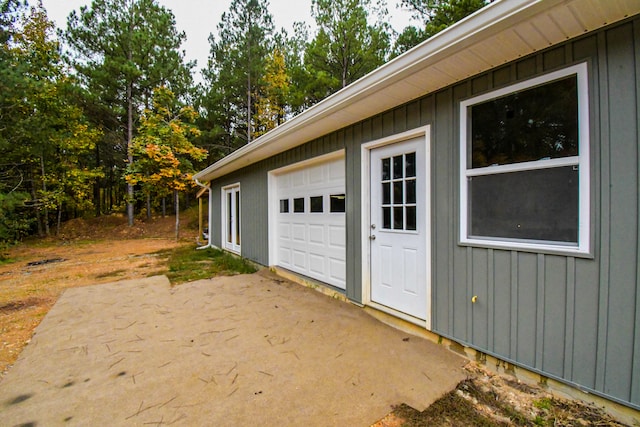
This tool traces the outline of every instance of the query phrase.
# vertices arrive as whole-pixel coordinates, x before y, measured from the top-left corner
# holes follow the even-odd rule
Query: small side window
[[[305,207],[304,198],[295,198],[293,202],[294,208],[294,213],[304,213],[305,211]]]
[[[280,201],[280,213],[289,213],[289,199],[283,199],[281,200]]]
[[[323,211],[323,196],[316,196],[314,197],[310,197],[310,212],[315,213],[322,213]]]
[[[330,212],[333,213],[344,213],[345,211],[345,201],[346,199],[345,194],[336,194],[334,195],[330,195]]]

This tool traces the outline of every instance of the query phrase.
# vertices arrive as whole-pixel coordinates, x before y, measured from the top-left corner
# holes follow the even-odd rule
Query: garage
[[[344,154],[340,152],[332,155],[280,169],[271,173],[270,200],[273,230],[270,230],[271,240],[272,264],[345,290],[346,282],[345,182],[345,169]]]

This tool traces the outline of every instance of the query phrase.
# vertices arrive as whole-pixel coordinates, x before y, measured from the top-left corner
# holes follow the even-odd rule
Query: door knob
[[[371,229],[375,229],[376,227],[376,225],[375,224],[371,224]]]
[[[375,240],[376,238],[376,236],[375,235],[371,235],[369,238],[371,239],[369,240]]]

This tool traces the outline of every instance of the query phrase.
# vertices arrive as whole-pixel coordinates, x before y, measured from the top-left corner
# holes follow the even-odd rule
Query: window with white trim
[[[460,191],[461,243],[523,249],[556,250],[589,254],[590,229],[589,138],[587,69],[585,63],[570,67],[461,102]]]

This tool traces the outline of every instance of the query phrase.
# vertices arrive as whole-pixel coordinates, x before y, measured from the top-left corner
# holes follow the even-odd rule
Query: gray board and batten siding
[[[347,297],[356,302],[362,302],[361,208],[368,205],[361,200],[361,144],[422,126],[431,125],[432,155],[432,330],[438,334],[520,366],[640,410],[640,218],[639,176],[640,172],[639,126],[640,120],[640,18],[636,18],[585,35],[466,80],[255,164],[213,181],[213,224],[220,224],[220,187],[237,182],[241,184],[242,210],[242,256],[264,265],[268,265],[268,171],[338,150],[345,149],[346,185]],[[460,102],[476,95],[582,62],[587,62],[589,89],[591,184],[591,255],[571,256],[520,250],[495,249],[459,245],[459,130]],[[220,229],[212,226],[213,242],[220,242]],[[477,295],[479,303],[471,304],[472,295]]]

